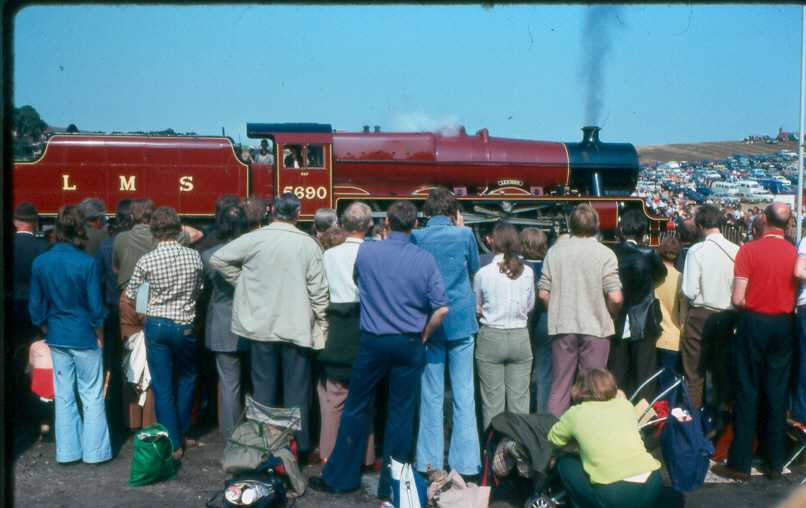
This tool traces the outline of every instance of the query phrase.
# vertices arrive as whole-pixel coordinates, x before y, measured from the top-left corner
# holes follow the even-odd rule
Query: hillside
[[[737,154],[748,155],[767,154],[787,150],[797,152],[797,147],[794,141],[776,144],[757,143],[753,144],[746,144],[740,141],[724,141],[720,142],[706,142],[690,144],[651,145],[643,146],[637,146],[640,162],[644,164],[656,161],[660,162],[675,161],[690,161],[723,159],[729,156]]]

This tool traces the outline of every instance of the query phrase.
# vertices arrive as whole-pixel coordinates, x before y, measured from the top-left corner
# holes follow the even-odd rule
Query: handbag
[[[392,458],[389,466],[391,470],[392,496],[395,508],[425,508],[427,503],[427,487],[425,479],[417,472],[414,469],[410,463],[401,463]]]
[[[654,298],[647,311],[645,322],[644,333],[644,338],[656,339],[660,337],[663,331],[662,322],[662,313],[660,301],[658,298]]]
[[[662,455],[671,481],[672,488],[680,492],[689,492],[703,484],[709,467],[709,460],[714,452],[713,444],[705,438],[699,412],[694,409],[691,403],[685,382],[681,383],[672,396],[670,407],[674,408],[666,421],[665,427],[661,436]],[[675,417],[674,412],[678,408],[686,411],[690,417],[682,422]],[[677,398],[682,393],[682,404],[677,404]]]
[[[136,432],[134,442],[129,485],[134,486],[142,486],[163,480],[174,479],[176,475],[176,470],[173,458],[173,446],[166,428],[159,423]]]

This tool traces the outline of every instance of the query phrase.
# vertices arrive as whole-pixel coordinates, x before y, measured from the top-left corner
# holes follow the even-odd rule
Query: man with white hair
[[[296,435],[301,457],[311,450],[309,411],[312,376],[312,351],[323,348],[328,327],[325,312],[328,305],[328,285],[322,263],[322,250],[313,238],[296,227],[300,209],[300,201],[293,193],[285,193],[275,198],[274,221],[269,225],[245,234],[218,250],[209,261],[210,267],[220,272],[235,288],[232,321],[232,332],[249,340],[252,366],[253,396],[257,402],[276,408],[279,404],[278,390],[282,384],[283,406],[300,408],[302,428]]]

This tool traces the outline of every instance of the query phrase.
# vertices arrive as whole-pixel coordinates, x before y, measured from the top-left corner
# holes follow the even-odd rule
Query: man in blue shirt
[[[452,391],[453,421],[448,460],[450,468],[463,475],[474,476],[480,473],[479,441],[476,418],[473,369],[474,361],[474,336],[478,331],[475,298],[471,285],[472,278],[479,268],[478,247],[472,230],[461,226],[461,217],[456,199],[446,188],[439,187],[431,190],[423,208],[424,214],[430,218],[426,227],[412,232],[412,242],[432,254],[444,279],[451,311],[426,345],[426,364],[423,372],[416,460],[417,469],[423,473],[431,469],[443,469],[445,432],[443,422],[445,365],[448,365]]]
[[[384,466],[378,488],[378,497],[389,497],[391,484],[389,472],[390,456],[401,462],[409,462],[413,451],[415,410],[420,391],[420,381],[425,360],[425,344],[448,313],[448,302],[442,278],[433,255],[410,243],[410,232],[416,225],[417,210],[410,202],[398,201],[388,209],[387,218],[391,231],[386,241],[362,243],[355,264],[356,281],[359,290],[361,342],[360,350],[353,367],[349,390],[340,424],[335,448],[324,468],[322,478],[311,478],[312,489],[328,492],[349,492],[359,488],[369,422],[368,411],[377,385],[385,375],[389,375],[389,412],[385,431]]]

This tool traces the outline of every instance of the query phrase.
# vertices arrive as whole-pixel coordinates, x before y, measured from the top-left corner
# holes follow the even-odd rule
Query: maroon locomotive
[[[222,194],[273,196],[279,192],[294,192],[302,201],[302,220],[310,219],[318,207],[342,208],[353,200],[367,201],[380,215],[388,204],[401,198],[422,200],[435,185],[450,188],[462,202],[466,224],[480,224],[504,218],[516,223],[562,231],[569,208],[580,202],[590,202],[599,212],[605,236],[613,233],[621,210],[631,207],[642,209],[650,219],[650,230],[655,240],[663,225],[663,220],[649,215],[641,198],[629,197],[636,185],[639,169],[637,153],[631,144],[599,142],[597,127],[584,127],[581,143],[548,142],[490,137],[486,129],[468,135],[462,127],[451,133],[370,131],[366,126],[362,132],[336,132],[328,124],[250,124],[246,125],[249,138],[272,139],[273,164],[245,163],[236,154],[232,141],[225,137],[174,137],[127,135],[56,135],[50,138],[41,157],[33,162],[15,162],[13,180],[14,202],[31,201],[45,215],[55,214],[62,205],[98,196],[112,208],[123,198],[150,196],[157,204],[172,206],[185,217],[212,217],[216,198]]]

